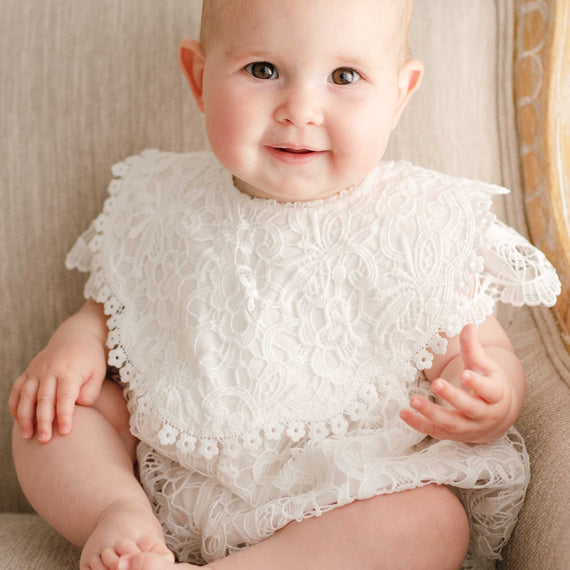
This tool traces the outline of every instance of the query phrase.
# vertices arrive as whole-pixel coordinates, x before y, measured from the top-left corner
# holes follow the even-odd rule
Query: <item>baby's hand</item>
[[[463,328],[460,337],[461,356],[465,368],[460,372],[459,381],[464,387],[456,386],[440,377],[432,382],[432,391],[444,401],[444,405],[439,405],[424,398],[416,396],[412,398],[410,405],[417,413],[404,409],[399,416],[414,429],[438,439],[447,439],[466,442],[479,443],[489,442],[503,435],[513,423],[522,403],[512,383],[499,365],[485,353],[477,337],[477,329],[473,324]]]
[[[72,417],[75,404],[88,406],[93,404],[99,394],[106,371],[106,360],[104,348],[99,341],[89,334],[60,334],[57,339],[53,338],[45,349],[34,358],[26,370],[15,382],[9,400],[9,406],[12,416],[17,420],[24,438],[31,439],[37,426],[38,440],[45,443],[51,440],[53,423],[57,421],[59,433],[63,435],[70,433],[72,426]]]

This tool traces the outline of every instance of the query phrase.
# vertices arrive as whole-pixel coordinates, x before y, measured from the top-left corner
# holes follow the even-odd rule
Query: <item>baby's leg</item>
[[[13,453],[20,484],[31,504],[42,517],[69,541],[83,548],[81,569],[98,570],[116,565],[119,554],[147,551],[157,552],[174,559],[165,546],[162,530],[141,487],[134,474],[136,440],[128,433],[128,414],[120,388],[105,381],[100,397],[93,407],[76,406],[72,433],[65,436],[56,435],[52,441],[46,444],[39,443],[37,439],[23,440],[16,426],[13,435]]]
[[[415,490],[375,497],[332,510],[320,517],[309,518],[299,523],[291,523],[271,537],[253,546],[207,566],[213,570],[456,570],[461,567],[466,554],[469,538],[469,530],[466,514],[457,498],[445,487],[429,485]],[[121,570],[160,570],[175,567],[150,555],[137,555],[121,559]],[[189,566],[181,564],[180,570]]]

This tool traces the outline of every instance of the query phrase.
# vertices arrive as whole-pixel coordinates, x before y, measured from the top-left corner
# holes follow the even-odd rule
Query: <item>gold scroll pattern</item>
[[[566,347],[570,352],[570,0],[517,0],[516,54],[514,83],[524,186],[525,206],[530,235],[534,243],[543,250],[558,271],[562,284],[562,293],[553,311],[559,324]]]

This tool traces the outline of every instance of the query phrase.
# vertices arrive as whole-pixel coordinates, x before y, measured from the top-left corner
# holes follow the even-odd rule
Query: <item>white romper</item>
[[[289,522],[315,516],[355,500],[436,483],[450,486],[462,501],[470,520],[472,542],[464,568],[491,568],[510,534],[523,500],[530,468],[523,440],[514,428],[495,442],[482,445],[432,440],[408,427],[398,416],[414,393],[431,394],[421,371],[430,367],[434,353],[444,353],[447,343],[441,335],[456,336],[465,324],[484,322],[498,300],[516,305],[553,305],[560,290],[559,278],[542,253],[490,213],[492,196],[508,192],[502,188],[436,173],[402,161],[381,163],[361,184],[325,200],[290,203],[248,197],[234,187],[232,177],[209,152],[178,154],[149,150],[116,165],[103,212],[80,238],[67,257],[67,267],[91,272],[84,295],[103,304],[108,321],[109,364],[119,369],[128,402],[133,433],[139,440],[140,477],[177,559],[203,565],[270,536]]]

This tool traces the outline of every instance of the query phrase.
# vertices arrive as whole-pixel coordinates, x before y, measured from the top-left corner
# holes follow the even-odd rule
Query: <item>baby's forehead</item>
[[[259,11],[259,3],[262,2],[266,5],[272,2],[278,2],[282,4],[286,2],[300,2],[308,9],[312,4],[327,2],[327,0],[203,0],[202,9],[202,34],[208,33],[215,36],[226,31],[226,26],[231,26],[237,16],[241,18],[256,15]],[[371,9],[374,9],[377,15],[379,8],[387,14],[393,14],[397,16],[393,21],[395,27],[404,29],[408,27],[413,0],[365,0],[363,4],[369,4]],[[335,11],[342,9],[350,10],[360,0],[344,0],[340,6],[335,6]]]
[[[282,5],[287,2],[299,2],[308,9],[312,4],[325,3],[329,0],[203,0],[201,31],[200,39],[204,46],[225,34],[230,33],[238,18],[259,17],[260,12],[267,13],[267,5],[272,2],[278,2]],[[371,17],[379,19],[378,24],[386,25],[387,21],[391,23],[396,37],[401,36],[405,37],[407,43],[407,32],[409,25],[413,0],[343,0],[334,7],[335,11],[344,9],[349,10],[357,3],[367,4],[374,13]],[[380,10],[383,14],[381,18],[377,18]],[[260,10],[260,3],[263,3],[264,10]]]

